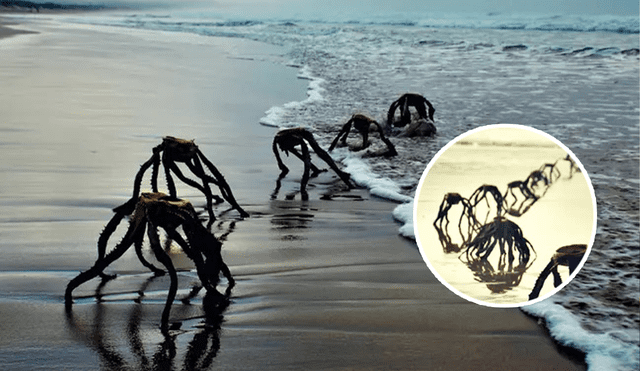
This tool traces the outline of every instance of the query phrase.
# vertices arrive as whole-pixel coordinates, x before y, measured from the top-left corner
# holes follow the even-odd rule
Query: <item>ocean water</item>
[[[394,159],[376,156],[380,149],[377,139],[368,150],[354,153],[342,147],[332,152],[359,185],[369,188],[373,195],[399,203],[393,215],[399,223],[399,234],[414,239],[412,220],[414,193],[424,169],[440,148],[462,133],[484,125],[506,123],[526,125],[544,131],[564,143],[580,159],[592,181],[597,201],[598,224],[594,247],[579,275],[557,295],[521,310],[540,318],[558,343],[583,350],[590,370],[637,370],[640,366],[640,264],[639,191],[640,179],[639,37],[638,16],[586,16],[480,13],[451,13],[354,7],[348,2],[332,2],[322,8],[303,8],[305,2],[266,7],[201,2],[196,6],[143,7],[94,15],[55,15],[56,21],[88,24],[118,30],[131,29],[250,39],[285,47],[287,52],[279,56],[264,56],[274,62],[299,68],[299,78],[309,81],[308,99],[270,108],[258,124],[279,127],[306,126],[325,149],[352,113],[366,113],[383,122],[391,102],[406,91],[423,94],[436,107],[435,122],[438,132],[434,138],[401,138],[399,129],[388,133],[399,153]]]

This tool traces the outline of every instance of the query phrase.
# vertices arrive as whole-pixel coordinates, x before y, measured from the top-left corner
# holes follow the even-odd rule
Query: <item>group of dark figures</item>
[[[68,283],[65,293],[66,312],[71,316],[74,289],[93,278],[101,277],[103,284],[116,276],[104,274],[104,270],[133,246],[140,262],[157,276],[169,273],[170,285],[161,320],[161,329],[167,334],[171,306],[176,297],[178,285],[178,276],[170,256],[162,245],[159,234],[159,229],[163,229],[169,242],[175,241],[195,265],[199,282],[182,301],[187,303],[205,287],[207,294],[208,302],[217,302],[219,308],[226,307],[235,281],[221,254],[222,243],[208,230],[216,219],[213,210],[213,204],[226,201],[243,217],[250,216],[236,201],[231,190],[224,177],[193,141],[168,136],[164,138],[161,144],[153,148],[152,155],[141,167],[135,177],[132,197],[125,203],[113,209],[115,213],[98,238],[98,256],[94,265],[74,278]],[[320,147],[307,129],[295,128],[278,131],[273,142],[273,149],[280,171],[280,179],[290,171],[282,162],[277,150],[278,146],[285,154],[292,153],[304,162],[304,173],[301,182],[301,194],[306,197],[305,189],[311,170],[313,176],[323,171],[311,163],[308,144],[322,160],[328,164],[351,189],[350,175],[340,170],[327,152]],[[416,127],[423,126],[425,122],[432,125],[434,109],[424,97],[416,94],[405,94],[391,105],[388,115],[388,124],[401,127],[411,124],[412,118],[408,107],[414,107],[419,117]],[[387,155],[392,156],[397,154],[391,142],[385,137],[381,126],[375,120],[357,113],[343,127],[329,149],[333,150],[339,140],[344,143],[352,127],[363,136],[363,149],[368,146],[368,135],[370,130],[377,131],[381,139],[388,147]],[[187,185],[200,191],[206,198],[209,221],[206,227],[191,203],[178,197],[174,176]],[[107,243],[125,217],[129,219],[129,227],[120,241],[107,254]],[[167,271],[157,267],[147,260],[143,253],[145,233],[155,258]],[[141,194],[141,184],[145,174],[151,168],[151,192]],[[158,178],[161,165],[169,194],[158,192]],[[229,283],[224,294],[217,291],[221,272]],[[198,180],[185,176],[178,163],[185,165]],[[213,195],[211,184],[218,186],[221,196]],[[400,110],[400,120],[394,120],[395,110]]]
[[[551,185],[561,177],[559,166],[560,162],[567,162],[569,171],[566,176],[569,180],[579,169],[569,155],[552,164],[548,163],[531,173],[525,180],[510,182],[503,194],[495,185],[482,185],[467,199],[456,193],[449,193],[445,195],[433,224],[445,253],[460,253],[459,257],[474,273],[477,281],[486,283],[491,292],[502,293],[519,284],[525,271],[529,268],[535,259],[533,246],[524,236],[522,231],[516,223],[506,218],[506,214],[518,217],[524,214],[539,200],[544,196]],[[560,247],[540,274],[529,296],[529,301],[537,298],[548,276],[552,274],[554,278],[554,286],[558,287],[562,282],[557,266],[568,266],[570,274],[576,269],[585,254],[587,246],[577,244]],[[459,205],[459,213],[457,229],[459,244],[455,243],[449,230],[449,214],[455,205]],[[494,269],[488,258],[498,248],[498,270]]]
[[[348,137],[352,129],[362,137],[362,145],[353,149],[357,151],[362,150],[370,146],[369,133],[378,133],[380,139],[386,146],[386,150],[381,156],[391,157],[398,154],[393,144],[385,135],[385,130],[393,127],[404,128],[403,136],[433,136],[436,132],[433,117],[435,110],[432,104],[420,94],[406,93],[392,103],[387,113],[386,128],[371,117],[360,113],[354,114],[342,127],[340,131],[331,144],[328,150],[330,152],[339,145],[346,146]],[[353,188],[349,174],[340,170],[326,151],[320,147],[311,132],[304,128],[299,127],[280,130],[274,138],[272,148],[281,172],[279,179],[287,175],[289,170],[280,157],[278,149],[287,155],[291,153],[304,163],[303,175],[300,186],[300,191],[303,199],[307,199],[306,186],[310,177],[315,177],[323,171],[311,162],[310,146],[317,156],[329,165],[329,166],[349,188]],[[416,116],[412,115],[411,106],[416,110]],[[399,111],[399,119],[395,113]]]

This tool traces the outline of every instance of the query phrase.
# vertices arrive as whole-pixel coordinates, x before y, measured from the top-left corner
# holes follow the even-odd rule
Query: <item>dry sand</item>
[[[567,370],[585,368],[562,355],[540,326],[516,309],[491,309],[466,302],[448,291],[430,274],[413,241],[400,238],[390,215],[395,204],[373,198],[364,190],[344,191],[334,175],[326,173],[311,181],[308,201],[284,200],[297,189],[301,168],[292,158],[284,158],[292,168],[275,200],[272,196],[278,172],[270,147],[275,129],[257,125],[267,108],[304,97],[305,81],[295,79],[295,71],[264,60],[265,56],[279,53],[279,49],[243,40],[132,32],[128,34],[35,21],[18,26],[40,32],[1,40],[0,90],[2,178],[0,201],[0,363],[8,370],[61,369],[144,369],[161,363],[166,369],[206,367],[237,370],[282,369]],[[104,303],[95,303],[96,281],[76,289],[77,300],[69,317],[65,315],[62,297],[67,281],[94,262],[96,237],[112,214],[110,209],[128,199],[135,173],[164,135],[192,138],[225,175],[239,202],[252,216],[242,221],[234,210],[224,214],[225,206],[217,208],[216,236],[228,232],[222,252],[237,281],[230,306],[221,314],[199,300],[173,306],[172,321],[181,323],[181,329],[163,337],[158,327],[168,281],[163,277],[153,280],[130,252],[108,269],[120,276],[102,288]],[[201,207],[205,201],[189,188],[178,192]],[[181,272],[181,289],[186,290],[195,274]],[[145,288],[146,295],[137,303],[138,290]],[[209,314],[203,325],[203,308]],[[179,265],[187,265],[178,253]]]

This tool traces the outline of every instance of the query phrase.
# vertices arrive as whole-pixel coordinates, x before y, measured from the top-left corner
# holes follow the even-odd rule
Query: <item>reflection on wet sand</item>
[[[68,329],[74,337],[80,340],[99,355],[103,368],[111,370],[204,370],[210,367],[220,348],[220,332],[224,317],[223,314],[230,303],[228,294],[223,297],[207,293],[203,299],[202,306],[204,314],[197,330],[189,342],[184,357],[182,367],[176,366],[176,355],[179,354],[178,349],[177,337],[187,332],[183,330],[171,329],[161,332],[161,341],[157,342],[156,349],[150,357],[144,343],[150,344],[143,336],[145,330],[140,326],[143,321],[143,306],[141,302],[142,294],[135,300],[135,304],[131,305],[125,331],[128,346],[122,343],[123,338],[113,326],[113,321],[105,319],[105,304],[100,302],[95,305],[94,315],[91,321],[87,323],[76,317],[72,311],[68,311],[66,316]],[[143,291],[155,277],[145,281],[139,291]]]

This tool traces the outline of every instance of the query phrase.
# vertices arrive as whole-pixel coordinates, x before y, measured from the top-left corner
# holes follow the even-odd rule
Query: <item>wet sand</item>
[[[346,191],[335,176],[328,172],[310,181],[308,202],[296,195],[302,164],[290,157],[284,159],[291,170],[275,195],[278,170],[270,148],[275,129],[257,124],[269,107],[304,98],[305,81],[294,78],[297,71],[265,60],[281,50],[244,40],[100,29],[33,21],[17,27],[40,32],[0,40],[3,57],[0,75],[2,182],[0,204],[0,362],[9,370],[58,369],[145,369],[160,364],[167,368],[264,369],[387,369],[568,370],[585,368],[561,354],[541,327],[518,310],[481,307],[458,298],[435,279],[422,260],[414,242],[399,237],[390,213],[396,205],[370,196],[365,189]],[[120,276],[100,288],[103,302],[95,303],[98,281],[90,281],[73,292],[77,298],[69,316],[64,311],[63,292],[68,280],[94,263],[97,237],[117,206],[130,196],[134,175],[164,135],[192,138],[224,174],[240,204],[252,215],[243,220],[224,203],[215,209],[220,220],[212,227],[217,236],[226,235],[222,253],[237,282],[227,309],[208,304],[200,296],[189,305],[174,303],[171,321],[181,326],[164,337],[158,327],[168,283],[166,276],[152,279],[131,251],[107,269]],[[180,268],[180,294],[186,293],[195,277],[182,253],[172,255]],[[205,200],[190,188],[179,188],[179,194],[201,208]]]

